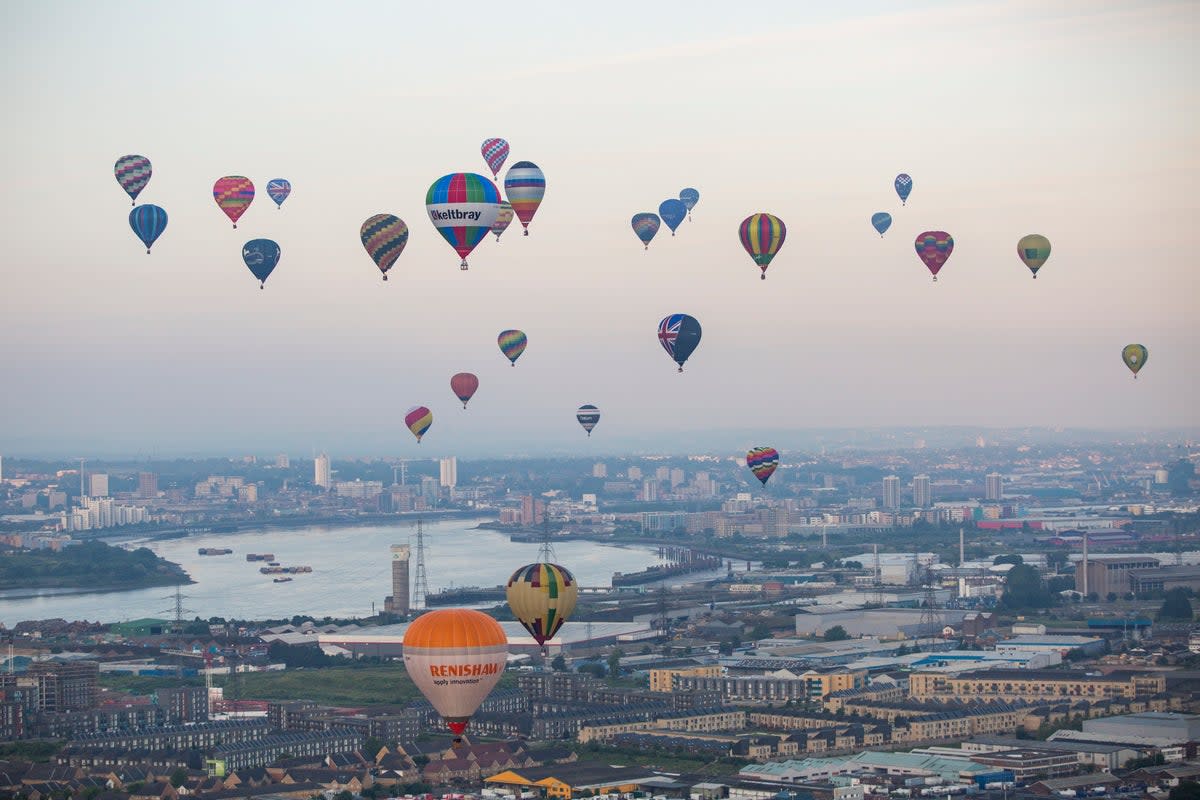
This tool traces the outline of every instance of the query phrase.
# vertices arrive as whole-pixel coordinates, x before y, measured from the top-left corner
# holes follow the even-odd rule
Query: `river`
[[[145,546],[163,558],[180,564],[196,583],[182,586],[184,617],[255,619],[286,618],[298,614],[344,618],[365,617],[382,608],[384,597],[391,592],[390,545],[409,543],[413,548],[411,575],[416,573],[415,522],[390,525],[358,526],[312,526],[288,530],[276,529],[197,534],[180,539],[125,542],[122,547]],[[505,533],[475,528],[480,519],[457,519],[424,523],[425,559],[430,592],[461,586],[494,586],[505,583],[515,567],[536,560],[539,545],[511,543]],[[29,597],[30,590],[0,591],[0,621],[10,627],[19,621],[52,618],[113,622],[149,617],[173,618],[175,603],[173,586],[123,591],[90,593],[67,590],[46,590]],[[581,586],[610,586],[612,573],[637,571],[659,562],[656,548],[645,546],[616,546],[571,540],[554,545],[556,560],[573,571]],[[294,575],[292,582],[278,583],[258,571],[262,563],[245,561],[246,553],[272,553],[283,566],[310,565],[314,572]],[[231,548],[232,555],[199,556],[198,548]]]

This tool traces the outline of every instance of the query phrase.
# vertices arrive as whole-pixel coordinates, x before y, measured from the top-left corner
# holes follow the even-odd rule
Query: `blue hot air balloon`
[[[280,246],[274,241],[267,239],[257,239],[246,242],[242,252],[244,262],[252,273],[260,282],[260,289],[265,287],[266,280],[278,264],[281,254]]]
[[[685,188],[680,191],[679,198],[684,204],[688,212],[688,220],[691,221],[691,211],[697,204],[700,198],[700,193],[695,188]]]
[[[286,179],[280,178],[270,179],[267,185],[267,193],[271,200],[277,204],[277,208],[280,208],[291,192],[291,183]]]
[[[643,243],[647,249],[650,242],[654,237],[659,229],[660,225],[659,217],[655,214],[650,212],[644,212],[633,215],[631,222],[633,230],[637,236]]]
[[[896,192],[904,205],[911,192],[913,187],[913,182],[911,176],[902,172],[895,178],[894,185]]]
[[[882,237],[892,224],[892,218],[890,214],[886,212],[877,212],[871,216],[871,224],[880,235]]]
[[[667,353],[678,365],[678,371],[682,373],[684,364],[699,344],[702,332],[700,324],[695,318],[687,314],[675,313],[661,320],[658,329],[658,336],[660,344]]]
[[[664,223],[670,228],[674,237],[675,231],[679,226],[687,217],[687,207],[682,200],[672,198],[662,202],[659,207],[659,215]]]
[[[150,204],[144,204],[132,208],[128,217],[131,228],[147,248],[146,252],[150,255],[150,249],[153,244],[166,228],[168,220],[167,212],[159,206]]]

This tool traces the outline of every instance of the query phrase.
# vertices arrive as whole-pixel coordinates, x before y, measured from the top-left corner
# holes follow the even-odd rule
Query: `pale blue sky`
[[[0,452],[266,450],[439,454],[556,447],[617,451],[660,433],[701,432],[685,441],[703,451],[703,430],[745,430],[748,446],[765,430],[826,425],[1198,425],[1197,243],[1199,13],[1194,2],[981,2],[972,3],[793,3],[519,3],[6,3],[1,10],[5,252],[0,312],[6,366],[0,402]],[[430,182],[451,170],[485,171],[478,144],[497,135],[547,173],[548,193],[526,239],[515,228],[476,249],[467,273],[423,213]],[[148,258],[126,224],[129,203],[110,173],[114,159],[129,152],[150,156],[156,173],[139,199],[168,209],[169,227]],[[398,213],[413,230],[408,247],[384,285],[358,242],[358,225],[374,212]],[[642,251],[628,220],[690,185],[702,192],[693,220]],[[778,214],[790,235],[763,282],[736,238],[737,223],[755,210]],[[681,376],[656,343],[657,320],[677,310],[700,318],[705,338]],[[260,194],[235,232],[211,201],[211,182],[226,173],[251,176]],[[262,293],[240,260],[240,244],[257,236],[279,240],[283,259]],[[935,286],[912,250],[916,232],[947,229],[957,248]],[[1033,231],[1050,237],[1054,252],[1036,283],[1014,255],[1017,238]],[[495,334],[513,326],[529,333],[529,349],[513,370],[495,347]],[[418,450],[401,417],[415,403],[432,408],[435,424]],[[1135,340],[1150,347],[1150,361],[1136,384],[1120,364],[1120,347]],[[482,388],[464,413],[447,385],[456,371],[476,371]],[[590,442],[574,422],[574,408],[590,401],[604,412]],[[280,213],[264,196],[268,178],[289,177],[295,190]],[[890,186],[898,171],[913,175],[915,192],[902,209]],[[882,209],[896,218],[885,239],[875,236],[868,218]]]

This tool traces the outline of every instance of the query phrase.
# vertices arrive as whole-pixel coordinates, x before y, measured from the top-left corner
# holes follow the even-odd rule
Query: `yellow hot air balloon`
[[[403,654],[406,670],[416,686],[444,719],[458,741],[475,711],[501,677],[507,660],[507,637],[499,624],[484,613],[468,609],[440,609],[423,614],[411,623],[404,633]]]
[[[575,579],[567,569],[557,564],[542,562],[523,566],[513,573],[507,584],[506,595],[511,611],[539,644],[544,647],[546,642],[552,639],[573,611],[577,601],[578,589]]]
[[[1017,252],[1020,259],[1031,271],[1035,280],[1038,271],[1051,255],[1051,243],[1046,237],[1039,234],[1030,234],[1021,238],[1017,245]]]
[[[1121,355],[1123,361],[1133,374],[1136,380],[1137,374],[1144,365],[1148,357],[1148,351],[1146,347],[1140,344],[1129,344],[1124,347]]]

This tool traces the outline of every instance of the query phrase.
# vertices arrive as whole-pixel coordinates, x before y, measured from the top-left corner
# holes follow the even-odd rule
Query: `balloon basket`
[[[938,280],[937,276],[935,274],[932,279],[934,281],[932,282],[937,282]]]
[[[760,275],[760,279],[763,280],[765,280],[765,273],[764,273]]]
[[[678,367],[677,371],[678,373],[682,373],[683,372],[683,368],[682,365]]]
[[[150,255],[151,251],[149,248],[146,250],[146,254],[149,255]]]
[[[527,237],[529,235],[527,227],[524,231],[523,235]]]
[[[461,262],[460,267],[460,271],[465,271],[469,269],[468,264],[466,260],[465,259]]]
[[[382,277],[383,281],[385,281],[385,283],[388,279],[388,277],[385,273]]]

